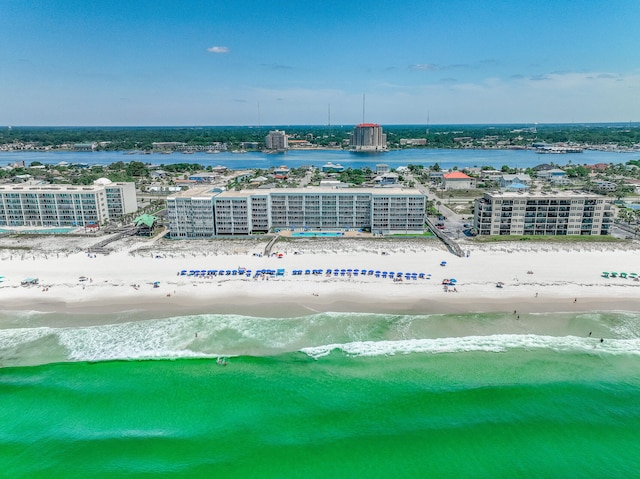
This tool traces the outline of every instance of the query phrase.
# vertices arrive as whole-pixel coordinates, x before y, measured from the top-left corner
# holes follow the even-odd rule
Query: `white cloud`
[[[223,46],[213,46],[207,49],[208,52],[219,54],[227,53],[231,50],[227,47]]]
[[[441,67],[437,65],[433,64],[412,64],[414,65],[409,65],[409,69],[413,70],[422,71],[437,71],[441,70]]]

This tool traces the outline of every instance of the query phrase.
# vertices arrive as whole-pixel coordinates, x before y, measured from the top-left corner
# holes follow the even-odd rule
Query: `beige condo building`
[[[117,218],[137,210],[137,201],[134,183],[113,183],[105,179],[101,179],[92,185],[64,185],[60,184],[40,185],[17,184],[13,185],[0,185],[0,226],[31,226],[35,227],[50,226],[70,227],[75,226],[85,226],[89,224],[101,224],[110,219]]]
[[[613,208],[610,198],[594,194],[569,191],[551,193],[525,193],[513,192],[485,193],[483,197],[475,201],[474,226],[478,235],[608,235],[613,219]]]
[[[322,188],[300,188],[265,190],[222,191],[205,188],[183,191],[167,199],[167,212],[171,238],[197,238],[221,235],[246,235],[282,229],[338,231],[349,229],[364,229],[383,234],[400,233],[424,233],[426,197],[416,189],[390,188],[350,188],[344,189]]]

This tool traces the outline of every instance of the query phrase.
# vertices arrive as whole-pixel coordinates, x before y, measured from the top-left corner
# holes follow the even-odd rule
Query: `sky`
[[[363,121],[384,124],[456,124],[628,122],[640,120],[640,0],[397,0],[295,0],[280,1],[260,0],[0,0],[0,125],[25,126],[106,126],[327,125],[352,125]]]

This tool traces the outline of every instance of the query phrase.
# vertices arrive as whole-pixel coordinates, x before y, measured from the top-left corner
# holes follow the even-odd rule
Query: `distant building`
[[[307,140],[288,140],[288,143],[289,147],[294,148],[309,148],[313,146],[314,145]]]
[[[185,143],[181,142],[153,142],[152,145],[152,149],[155,150],[176,150],[181,147],[185,147]]]
[[[376,176],[373,180],[374,183],[384,186],[387,185],[394,185],[398,183],[399,175],[396,173],[389,172]]]
[[[269,132],[265,139],[266,148],[270,150],[276,150],[280,151],[288,149],[288,138],[285,131],[275,130]]]
[[[381,175],[390,172],[390,169],[388,165],[386,164],[376,164],[376,175]]]
[[[459,189],[468,189],[475,188],[476,180],[469,176],[464,173],[456,171],[443,174],[444,189],[448,190]]]
[[[190,175],[189,174],[188,179],[199,183],[210,183],[218,179],[218,175],[211,173],[199,173],[197,174]]]
[[[98,143],[96,142],[91,142],[89,143],[77,143],[73,145],[73,150],[76,151],[94,151],[98,148]]]
[[[428,143],[427,142],[426,138],[415,138],[411,139],[400,139],[400,145],[403,146],[424,146]]]
[[[516,192],[485,193],[483,197],[475,201],[474,227],[479,235],[608,235],[613,219],[613,208],[610,199],[599,195],[564,191],[555,193],[530,193]]]
[[[541,179],[552,180],[553,178],[566,177],[566,172],[560,169],[556,168],[552,168],[550,169],[546,169],[537,171],[536,176]]]
[[[345,167],[339,164],[333,164],[332,162],[328,162],[322,166],[322,172],[329,173],[337,173],[341,172],[345,170]]]
[[[594,182],[593,180],[593,185],[594,189],[603,192],[614,192],[617,188],[617,184],[613,182],[609,181],[601,180],[595,180]]]
[[[370,123],[364,123],[362,124],[356,125],[353,131],[350,135],[349,146],[352,151],[361,152],[373,152],[386,151],[387,145],[386,134],[384,134],[381,125]]]
[[[500,188],[506,188],[514,184],[531,185],[531,180],[530,175],[526,174],[504,174],[499,178]]]

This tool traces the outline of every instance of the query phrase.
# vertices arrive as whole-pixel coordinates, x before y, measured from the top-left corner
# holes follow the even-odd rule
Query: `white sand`
[[[259,257],[268,239],[209,241],[160,241],[128,240],[118,245],[118,251],[107,255],[87,255],[84,243],[62,238],[39,239],[27,246],[32,250],[10,249],[19,245],[4,238],[0,243],[0,273],[5,279],[0,285],[0,302],[4,311],[23,310],[88,313],[139,310],[149,310],[165,316],[199,312],[252,314],[261,316],[306,314],[316,311],[359,311],[404,313],[506,311],[638,310],[640,306],[640,282],[629,279],[600,277],[604,270],[640,274],[640,257],[636,243],[561,245],[557,243],[477,245],[472,243],[461,245],[471,253],[463,259],[452,255],[437,241],[410,240],[331,239],[278,242],[272,251],[284,253],[282,257]],[[344,268],[431,274],[431,278],[398,282],[373,276],[360,276],[292,275],[292,269],[327,269]],[[235,276],[197,278],[177,275],[180,270],[231,270],[239,267],[255,270],[285,268],[285,276],[267,280]],[[445,292],[441,283],[444,278],[455,278],[457,292]],[[28,277],[39,278],[38,286],[21,286],[21,281]],[[496,282],[504,282],[504,288],[496,288]],[[158,288],[153,287],[154,280],[161,282]],[[91,279],[79,282],[81,275]]]

